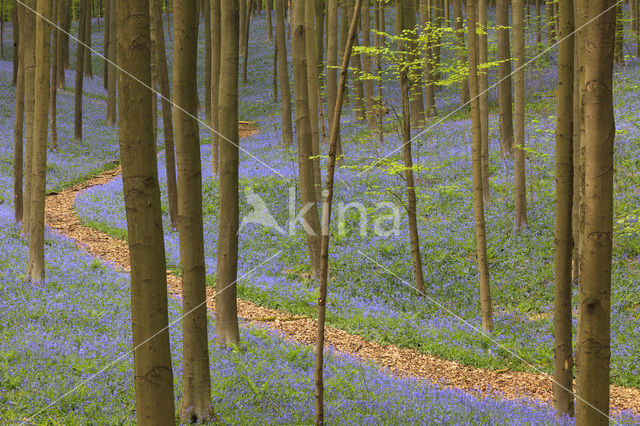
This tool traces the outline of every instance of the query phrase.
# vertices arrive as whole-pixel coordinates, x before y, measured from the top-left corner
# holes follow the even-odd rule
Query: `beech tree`
[[[572,254],[573,246],[572,223],[573,179],[573,139],[574,43],[573,35],[574,27],[574,15],[573,2],[569,0],[559,0],[559,14],[560,24],[558,36],[562,41],[559,45],[558,70],[558,116],[556,128],[556,159],[555,163],[556,193],[556,207],[554,241],[555,253],[554,344],[554,381],[553,385],[554,409],[572,416],[574,411],[573,386],[572,311]]]
[[[178,202],[178,227],[180,246],[180,263],[183,271],[182,282],[183,326],[183,388],[179,411],[180,419],[184,422],[209,421],[213,414],[212,409],[207,328],[207,319],[202,207],[202,189],[199,132],[197,119],[197,101],[198,97],[196,84],[198,11],[195,2],[187,0],[175,0],[173,4],[174,34],[174,54],[173,77],[174,101],[173,116],[176,144]]]
[[[86,50],[85,45],[86,31],[82,31],[82,29],[86,24],[88,9],[89,5],[85,2],[81,2],[79,6],[79,27],[80,29],[78,37],[77,50],[77,60],[75,74],[75,91],[74,136],[75,143],[82,143],[82,106],[83,90],[84,68],[84,59]]]
[[[512,91],[511,66],[511,59],[509,33],[509,4],[508,0],[497,0],[496,6],[497,42],[497,58],[499,62],[498,71],[498,95],[499,117],[500,148],[502,157],[506,157],[511,155],[513,147],[513,140]]]
[[[156,45],[157,53],[155,56],[157,62],[158,82],[162,99],[161,103],[162,109],[163,132],[164,136],[165,165],[166,171],[170,220],[173,227],[177,227],[177,182],[175,160],[174,136],[172,110],[170,88],[164,36],[164,28],[162,20],[161,7],[158,0],[150,0],[151,18],[155,24],[153,27],[156,33]]]
[[[27,275],[31,281],[44,281],[45,275],[44,246],[44,222],[46,179],[46,167],[50,81],[50,37],[51,29],[47,21],[51,16],[50,10],[51,2],[47,0],[38,0],[37,5],[36,30],[35,34],[36,42],[35,54],[36,58],[35,68],[33,138],[31,174],[31,193],[29,209],[29,259]]]
[[[408,217],[413,269],[416,288],[420,295],[424,295],[424,280],[417,222],[417,207],[415,181],[413,171],[413,165],[411,139],[411,131],[413,108],[410,98],[411,86],[418,83],[409,77],[408,67],[400,66],[400,73],[402,108],[402,130],[404,170],[407,194],[407,203],[406,208]],[[396,5],[398,31],[401,36],[398,48],[403,52],[404,59],[409,62],[413,62],[415,53],[414,44],[407,40],[413,39],[410,35],[415,28],[415,11],[411,2],[406,2],[402,0],[397,0]]]
[[[278,62],[278,71],[280,84],[281,100],[281,113],[282,119],[281,128],[283,145],[288,146],[292,144],[293,140],[292,123],[291,96],[289,82],[289,75],[287,63],[287,53],[285,35],[285,13],[284,0],[275,0],[276,39]]]
[[[25,102],[25,89],[24,42],[25,38],[23,37],[21,42],[17,46],[17,50],[14,54],[18,59],[16,63],[18,64],[16,72],[16,101],[14,131],[14,160],[13,164],[14,190],[14,217],[17,224],[23,222],[23,176],[24,154],[24,140]],[[19,26],[24,28],[24,7],[15,3],[14,8],[17,18],[14,23],[19,23]]]
[[[311,127],[309,117],[306,55],[305,46],[306,29],[304,21],[305,5],[305,0],[294,0],[292,4],[293,20],[293,30],[292,43],[294,71],[294,82],[296,121],[296,132],[298,147],[299,181],[303,208],[308,252],[313,276],[316,276],[319,270],[320,240],[320,221],[318,213],[314,173],[312,155],[313,157]]]
[[[576,404],[576,424],[608,425],[609,401],[610,324],[611,266],[613,227],[613,158],[615,127],[613,107],[613,66],[615,43],[616,13],[613,0],[589,0],[587,22],[593,20],[584,32],[584,96],[582,100],[582,121],[584,128],[584,218],[580,225],[582,250],[578,305],[578,322],[576,356],[576,389],[578,398]],[[579,4],[585,6],[586,0],[580,0]]]
[[[116,67],[115,65],[117,61],[116,54],[116,33],[117,29],[116,18],[116,0],[104,0],[110,2],[108,15],[109,24],[108,57],[109,61],[107,66],[108,70],[107,87],[107,111],[106,120],[108,124],[115,125],[116,123]]]
[[[468,39],[469,43],[469,74],[473,140],[472,151],[473,197],[475,225],[477,260],[479,278],[481,313],[482,328],[484,332],[491,332],[493,328],[493,321],[489,271],[487,255],[483,187],[482,183],[481,134],[481,129],[478,90],[478,78],[476,50],[477,46],[476,21],[476,0],[467,0]]]
[[[35,14],[31,12],[36,8],[36,0],[27,0],[23,3],[27,6],[23,10],[22,20],[24,31],[21,40],[23,43],[24,75],[25,87],[25,99],[24,103],[25,123],[24,182],[23,199],[23,225],[22,232],[25,236],[30,232],[31,206],[32,168],[33,153],[35,92],[36,44],[35,32],[36,28]]]
[[[515,115],[514,152],[515,209],[515,230],[522,230],[527,224],[526,190],[525,169],[525,162],[526,152],[524,148],[525,144],[525,79],[523,66],[525,61],[524,14],[524,0],[514,0],[513,7],[514,68],[515,66],[514,79],[514,107]]]
[[[117,46],[118,62],[128,73],[119,73],[119,138],[131,271],[131,305],[137,423],[143,425],[175,424],[173,378],[168,325],[168,305],[165,256],[155,142],[153,138],[151,102],[154,96],[148,89],[151,82],[150,64],[151,60],[149,6],[148,0],[117,0]]]
[[[321,254],[319,278],[319,292],[317,308],[318,316],[318,323],[315,348],[316,348],[314,375],[315,417],[315,425],[324,425],[324,380],[323,380],[326,302],[328,277],[330,232],[331,214],[336,160],[337,156],[338,138],[340,131],[340,118],[347,79],[348,68],[352,49],[357,32],[357,24],[361,9],[362,0],[356,0],[354,7],[354,12],[351,23],[340,68],[340,79],[337,87],[335,104],[331,120],[332,124],[329,139],[330,143],[329,148],[326,178],[326,187],[324,194],[322,220]]]
[[[51,33],[50,38],[52,47],[50,60],[51,66],[50,99],[49,124],[51,135],[51,149],[57,151],[58,148],[57,133],[57,63],[58,39],[57,35],[59,31],[58,28],[58,6],[59,0],[52,0],[51,21],[52,19]]]
[[[223,347],[238,343],[240,339],[237,312],[237,272],[238,250],[239,210],[238,177],[239,155],[238,114],[239,21],[238,3],[232,0],[221,0],[221,39],[220,86],[218,105],[220,133],[220,171],[219,200],[220,210],[217,252],[216,303],[216,341]]]

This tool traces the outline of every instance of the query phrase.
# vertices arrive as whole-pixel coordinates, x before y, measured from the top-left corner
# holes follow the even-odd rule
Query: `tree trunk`
[[[312,155],[312,141],[308,104],[307,70],[305,44],[306,29],[304,24],[305,0],[294,0],[292,5],[293,19],[293,35],[292,39],[293,47],[295,105],[296,109],[296,133],[298,144],[298,157],[301,195],[304,214],[303,218],[306,223],[305,230],[309,257],[314,278],[319,271],[320,239],[320,223],[318,214]]]
[[[578,321],[576,363],[576,388],[578,397],[576,405],[576,424],[608,425],[609,404],[610,320],[611,264],[613,228],[613,157],[615,129],[612,93],[614,88],[612,84],[616,21],[616,13],[613,0],[588,0],[588,21],[595,19],[585,30],[584,73],[584,95],[582,107],[584,128],[585,164],[584,220],[581,224],[583,250],[581,260],[581,269],[578,306]]]
[[[240,339],[238,322],[236,294],[239,219],[238,169],[239,165],[238,103],[239,27],[239,12],[237,2],[229,0],[221,0],[221,48],[220,87],[218,108],[220,116],[219,122],[221,135],[224,139],[220,145],[220,211],[217,253],[216,312],[216,337],[218,344],[224,347],[238,343]]]
[[[197,100],[198,96],[196,83],[197,63],[197,39],[198,11],[195,3],[187,0],[176,0],[173,5],[174,10],[174,57],[173,84],[175,105],[174,110],[178,188],[178,227],[180,244],[180,261],[183,273],[182,282],[183,313],[190,313],[183,317],[183,386],[179,412],[180,419],[184,422],[209,421],[213,416],[212,408],[207,329],[206,292],[204,254],[202,207],[202,189],[199,133],[197,119]]]
[[[87,8],[86,16],[84,22],[84,41],[86,45],[84,48],[84,59],[83,63],[84,69],[84,74],[90,78],[94,77],[93,76],[92,64],[91,55],[91,45],[92,23],[92,15],[91,10],[92,2],[88,2],[85,7]]]
[[[328,115],[328,123],[330,130],[333,125],[333,112],[335,108],[337,92],[338,72],[336,68],[338,64],[338,0],[327,0],[327,45],[326,72],[326,99]]]
[[[212,26],[211,17],[211,0],[203,0],[203,6],[204,30],[205,51],[204,66],[205,73],[204,77],[205,89],[205,121],[210,127],[212,124],[212,101],[211,96],[212,92],[211,88],[212,68],[212,33],[211,24]]]
[[[74,141],[78,144],[82,143],[82,110],[84,69],[83,64],[84,64],[85,46],[84,48],[86,31],[81,30],[86,27],[87,15],[87,10],[89,5],[85,2],[81,2],[79,5],[80,10],[79,13],[79,36],[77,46],[77,60],[75,74],[75,90],[74,97],[75,101],[74,118]]]
[[[267,41],[272,43],[273,39],[273,32],[272,17],[271,13],[272,9],[272,1],[274,0],[266,0],[265,10],[266,12],[267,34]]]
[[[283,145],[289,146],[293,143],[291,100],[291,96],[287,60],[287,52],[285,36],[285,21],[284,0],[275,0],[276,39],[278,54],[278,70],[280,83],[281,99],[281,111],[282,119],[281,128]]]
[[[377,131],[377,124],[374,105],[374,91],[373,80],[367,78],[364,82],[364,91],[366,103],[366,107],[368,128],[372,134]],[[368,0],[363,0],[362,11],[361,9],[362,27],[362,45],[366,47],[371,47],[371,41],[370,5]],[[366,75],[373,75],[372,66],[371,55],[363,54],[362,57],[362,64],[363,70]]]
[[[473,138],[472,156],[474,208],[477,254],[480,290],[481,318],[482,328],[485,333],[493,331],[493,322],[489,272],[487,255],[485,222],[483,197],[481,151],[481,129],[478,92],[477,61],[476,48],[476,0],[467,0],[467,13],[469,48],[469,74]]]
[[[27,275],[31,281],[43,282],[45,278],[44,237],[44,221],[46,182],[46,165],[50,79],[50,25],[47,21],[51,17],[49,0],[38,0],[37,5],[36,32],[35,30],[36,46],[35,52],[36,58],[35,69],[33,141],[32,172],[32,180],[29,215],[29,259]]]
[[[103,51],[103,86],[105,90],[108,90],[108,77],[109,65],[108,61],[109,55],[109,42],[110,38],[109,34],[110,30],[110,18],[111,0],[104,0],[104,22]]]
[[[177,227],[178,214],[177,193],[177,183],[175,159],[174,136],[170,87],[165,46],[164,31],[160,6],[158,0],[151,0],[151,17],[155,23],[154,28],[157,32],[156,36],[157,50],[156,60],[157,60],[158,81],[162,98],[161,103],[162,109],[165,157],[165,163],[167,179],[170,220],[173,228]]]
[[[427,40],[422,53],[424,62],[423,73],[423,84],[425,87],[425,118],[428,118],[436,114],[434,82],[433,73],[433,39],[436,32],[433,28],[430,17],[429,2],[428,0],[420,0],[420,17],[421,31],[425,33]]]
[[[357,31],[357,24],[361,9],[361,0],[356,0],[353,17],[350,27],[340,71],[340,79],[337,89],[335,107],[331,115],[332,126],[330,132],[330,141],[326,179],[326,190],[323,202],[321,254],[319,291],[317,313],[318,311],[318,324],[316,338],[316,346],[314,377],[315,389],[315,425],[324,425],[324,382],[323,377],[325,329],[326,303],[328,276],[329,238],[335,169],[337,153],[338,136],[340,131],[340,119],[342,104],[347,78],[348,68],[353,44]]]
[[[22,41],[14,46],[14,51],[17,57],[18,69],[17,69],[15,118],[14,135],[14,213],[16,223],[21,223],[23,220],[23,174],[24,150],[24,141],[25,101],[24,51],[24,36]],[[16,3],[14,5],[16,17],[14,24],[18,23],[21,28],[24,28],[24,7]]]
[[[220,43],[221,31],[220,0],[212,0],[210,7],[211,11],[211,25],[212,53],[211,57],[212,61],[211,70],[212,70],[211,83],[211,104],[212,116],[211,121],[214,131],[212,131],[212,175],[215,180],[219,170],[219,144],[220,138],[219,133],[219,111],[218,106],[219,102],[220,80],[221,47]]]
[[[574,412],[573,383],[572,312],[572,253],[573,249],[572,226],[573,170],[573,136],[574,44],[574,15],[572,0],[559,0],[560,26],[558,36],[563,41],[559,46],[558,69],[558,116],[556,128],[556,207],[554,240],[555,254],[554,342],[554,370],[553,379],[554,409],[573,417]]]
[[[174,424],[174,405],[173,378],[168,325],[166,268],[155,143],[152,132],[151,111],[152,93],[145,87],[125,74],[121,81],[119,101],[119,137],[131,267],[131,299],[136,401],[136,419],[138,424]],[[150,49],[149,6],[148,1],[117,0],[118,17],[119,63],[137,78],[146,84],[150,84]]]
[[[30,10],[35,10],[36,0],[28,0],[24,2],[26,6],[23,10],[23,15],[22,19],[24,31],[23,30],[21,40],[23,47],[25,94],[24,109],[25,117],[25,148],[24,161],[25,165],[24,180],[23,203],[23,227],[22,231],[24,235],[28,235],[30,228],[30,221],[32,169],[34,130],[34,115],[35,77],[36,59],[35,55],[36,47],[36,41],[35,34],[36,28],[35,15]]]
[[[513,149],[513,138],[512,95],[511,64],[511,59],[509,35],[509,4],[508,0],[497,0],[496,18],[498,27],[497,34],[497,58],[500,62],[499,67],[498,99],[499,109],[499,125],[501,156],[505,158],[512,155]]]
[[[454,27],[456,34],[457,42],[456,51],[457,49],[458,66],[463,67],[466,61],[465,48],[465,41],[463,25],[462,8],[462,4],[461,0],[453,0],[454,23]],[[468,79],[464,78],[459,82],[460,98],[460,103],[463,105],[469,102],[469,83]],[[472,52],[471,48],[469,48],[469,52]],[[475,9],[474,14],[475,16]]]
[[[248,55],[249,35],[250,23],[252,14],[253,6],[253,1],[249,0],[248,10],[245,16],[245,20],[243,28],[243,36],[242,53],[243,60],[242,75],[242,79],[244,85],[248,83],[247,73],[248,61]]]
[[[553,6],[554,2],[553,0],[547,0],[545,5],[546,13],[547,41],[550,46],[556,41],[555,32],[555,21],[554,10]]]
[[[315,28],[316,21],[315,16],[315,5],[314,0],[308,0],[305,6],[305,46],[307,62],[307,74],[310,124],[311,128],[314,181],[316,196],[316,200],[322,200],[322,178],[320,168],[320,143],[319,120],[319,95],[320,91],[319,86],[319,69],[316,60],[316,42],[315,37],[317,32]]]
[[[58,151],[57,130],[57,67],[58,35],[58,6],[59,0],[51,0],[52,4],[52,21],[54,25],[51,26],[51,33],[50,38],[52,46],[51,59],[50,58],[51,68],[50,97],[50,112],[49,125],[51,133],[51,150]]]
[[[413,171],[411,137],[411,115],[413,110],[410,99],[410,77],[406,69],[402,67],[400,74],[402,105],[402,121],[403,155],[405,170],[405,178],[407,194],[407,204],[406,208],[408,217],[412,259],[416,289],[420,295],[424,295],[424,282],[417,224],[417,207],[415,185]],[[396,5],[399,20],[398,29],[399,33],[415,28],[415,10],[411,2],[406,2],[402,0],[397,0]],[[414,45],[410,42],[401,41],[398,47],[403,53],[405,60],[411,60],[414,55]]]
[[[361,54],[353,54],[352,57],[353,79],[353,86],[354,106],[355,118],[358,120],[366,120],[366,107],[364,97],[364,86],[361,75],[362,67]],[[345,28],[353,15],[354,5],[354,0],[347,0],[348,18],[345,19]],[[354,42],[356,46],[360,44],[357,33]],[[347,35],[345,33],[345,40]]]
[[[515,0],[513,4],[513,27],[514,49],[514,66],[515,70],[514,77],[514,108],[515,112],[514,153],[514,172],[515,194],[515,229],[520,230],[527,226],[526,190],[525,169],[525,79],[523,66],[525,62],[524,21],[524,7],[523,0]]]
[[[115,15],[116,15],[115,4],[116,0],[105,0],[110,2],[109,13],[109,39],[108,56],[109,60],[108,69],[107,109],[106,122],[111,125],[116,125],[116,73],[117,73],[115,64],[117,63],[116,52],[116,33],[117,29]]]
[[[486,68],[478,75],[479,91],[479,102],[481,129],[481,139],[482,179],[484,202],[487,206],[490,200],[489,181],[489,113],[488,72]],[[488,56],[487,33],[488,29],[487,24],[487,0],[478,0],[478,21],[481,31],[477,39],[479,43],[478,56],[478,60],[481,65],[487,64],[488,60]]]

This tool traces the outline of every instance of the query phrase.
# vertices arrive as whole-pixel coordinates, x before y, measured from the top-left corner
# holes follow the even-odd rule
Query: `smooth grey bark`
[[[137,423],[141,425],[170,425],[175,423],[172,365],[168,329],[168,305],[165,256],[155,142],[153,136],[151,107],[152,95],[148,89],[122,72],[118,99],[120,119],[119,136],[131,271],[131,307]],[[119,63],[141,81],[150,85],[150,33],[148,0],[118,0],[117,5],[118,35],[117,33]]]

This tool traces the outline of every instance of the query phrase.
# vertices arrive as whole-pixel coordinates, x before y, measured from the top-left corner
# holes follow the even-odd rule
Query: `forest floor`
[[[340,354],[348,354],[359,359],[372,362],[381,369],[398,377],[409,377],[428,382],[443,388],[458,389],[481,396],[492,395],[506,399],[527,398],[548,404],[552,403],[552,379],[550,375],[502,369],[496,370],[471,367],[423,353],[413,349],[367,341],[361,337],[332,327],[326,327],[326,342]],[[75,197],[84,190],[108,183],[121,173],[119,166],[59,192],[47,196],[45,213],[47,225],[74,241],[77,247],[86,250],[89,254],[126,271],[130,269],[128,246],[126,241],[109,235],[82,224],[74,209]],[[257,327],[265,327],[296,343],[313,346],[318,321],[306,316],[299,316],[262,306],[238,298],[238,316],[247,324]],[[640,415],[640,389],[611,385],[611,408],[613,412],[628,410]],[[180,277],[167,269],[168,287],[170,294],[180,296],[182,285]],[[215,312],[215,292],[212,286],[207,286],[207,307],[211,312]],[[240,137],[252,135],[256,130],[247,123],[240,126]]]

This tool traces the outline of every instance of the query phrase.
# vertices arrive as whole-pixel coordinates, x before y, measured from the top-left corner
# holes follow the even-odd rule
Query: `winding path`
[[[513,399],[525,397],[544,403],[551,403],[552,378],[546,374],[538,374],[507,370],[490,370],[470,367],[422,353],[415,350],[389,345],[382,345],[364,340],[360,337],[332,327],[326,327],[326,342],[336,350],[374,363],[399,377],[410,377],[436,384],[442,387],[455,388],[474,393],[489,393],[508,399]],[[77,194],[90,187],[107,183],[120,174],[120,166],[58,193],[49,195],[46,200],[46,224],[74,241],[76,245],[94,256],[125,270],[129,271],[129,256],[127,242],[110,236],[83,225],[75,213],[73,207]],[[251,326],[264,327],[277,331],[286,338],[308,345],[313,345],[316,331],[316,320],[308,318],[291,316],[287,313],[256,305],[248,301],[238,299],[238,315]],[[611,386],[611,406],[613,412],[627,408],[640,415],[640,389]],[[181,279],[167,271],[169,293],[180,296],[181,292]],[[207,306],[213,313],[215,304],[213,288],[207,286]],[[252,133],[251,128],[241,127],[241,136]]]

